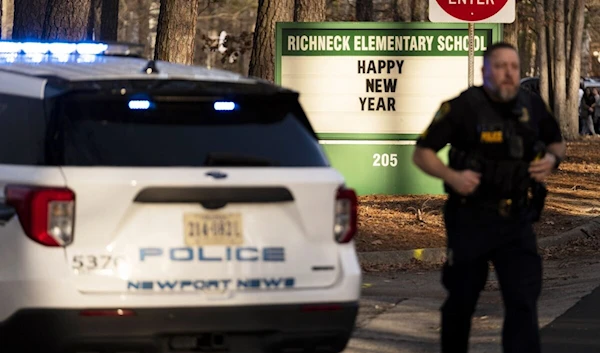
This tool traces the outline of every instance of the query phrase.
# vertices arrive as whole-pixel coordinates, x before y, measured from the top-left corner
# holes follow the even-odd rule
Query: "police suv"
[[[4,353],[37,352],[142,352],[146,353],[207,351],[274,352],[338,352],[344,349],[354,327],[360,291],[361,273],[353,241],[356,230],[357,201],[355,192],[345,186],[343,177],[329,165],[295,92],[265,82],[222,71],[142,59],[137,47],[97,43],[42,43],[0,42],[0,351]]]

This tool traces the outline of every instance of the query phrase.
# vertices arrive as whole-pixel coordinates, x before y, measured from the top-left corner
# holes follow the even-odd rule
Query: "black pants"
[[[540,353],[540,343],[537,310],[537,301],[541,292],[542,276],[541,258],[538,253],[536,239],[531,223],[504,219],[495,212],[474,206],[468,207],[447,203],[445,213],[448,241],[448,259],[442,271],[442,282],[449,294],[441,309],[442,315],[441,345],[443,353],[460,353],[467,352],[472,319],[480,293],[484,287],[488,276],[488,261],[492,262],[496,271],[505,307],[505,315],[502,336],[503,349],[505,353]]]

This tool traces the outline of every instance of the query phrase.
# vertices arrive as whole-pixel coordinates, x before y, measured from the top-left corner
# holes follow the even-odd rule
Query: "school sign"
[[[300,100],[331,162],[360,194],[415,194],[444,192],[441,183],[418,170],[411,160],[416,139],[428,125],[442,102],[457,95],[468,86],[468,32],[465,24],[399,23],[277,23],[276,83],[300,92]],[[475,30],[475,68],[481,67],[483,51],[492,43],[500,40],[502,26],[495,24],[478,24]],[[481,72],[477,69],[475,73],[475,84],[481,84]],[[439,155],[445,159],[447,153],[444,149]]]

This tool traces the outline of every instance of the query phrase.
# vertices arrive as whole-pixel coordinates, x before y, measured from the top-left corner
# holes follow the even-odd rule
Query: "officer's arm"
[[[417,141],[415,150],[413,156],[413,162],[425,173],[448,182],[456,172],[444,164],[438,156],[437,152],[453,140],[455,139],[456,131],[459,131],[461,113],[459,110],[460,105],[452,104],[456,101],[449,101],[442,104],[436,114],[429,126],[421,135]]]
[[[561,162],[565,158],[566,152],[566,145],[561,133],[559,123],[552,113],[551,109],[539,98],[539,104],[543,104],[545,107],[541,109],[542,113],[542,117],[540,121],[540,138],[546,146],[546,155],[542,159],[531,162],[529,171],[533,179],[539,182],[543,182]]]
[[[443,180],[444,182],[449,183],[453,176],[456,172],[452,169],[446,166],[441,160],[433,149],[426,147],[421,147],[417,146],[414,152],[413,157],[413,162],[424,172],[431,176],[436,177]]]
[[[566,144],[564,140],[562,140],[564,141],[551,143],[547,148],[547,151],[554,155],[558,159],[559,163],[562,159],[563,161],[566,155]]]

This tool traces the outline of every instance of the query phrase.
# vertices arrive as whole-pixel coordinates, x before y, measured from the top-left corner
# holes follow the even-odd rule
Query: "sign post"
[[[461,23],[468,23],[469,44],[468,65],[468,85],[473,87],[474,59],[474,53],[472,49],[474,38],[474,31],[475,23],[512,23],[515,19],[515,13],[516,7],[515,0],[429,0],[429,18],[431,22],[446,23],[458,22]]]
[[[468,25],[469,46],[468,59],[468,83],[469,87],[473,86],[474,84],[474,24],[470,22]]]

